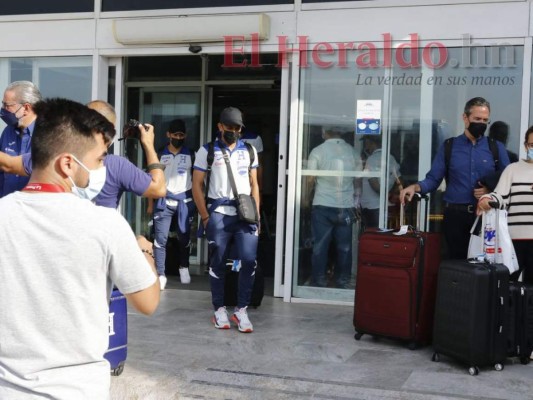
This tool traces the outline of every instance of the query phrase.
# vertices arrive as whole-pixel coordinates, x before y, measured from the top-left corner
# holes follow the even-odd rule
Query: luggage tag
[[[410,230],[411,229],[410,225],[401,225],[399,231],[395,232],[393,232],[393,235],[403,235],[407,234]]]

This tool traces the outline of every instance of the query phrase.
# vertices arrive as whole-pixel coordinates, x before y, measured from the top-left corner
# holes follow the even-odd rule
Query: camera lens
[[[140,132],[139,128],[140,124],[139,120],[131,119],[124,125],[123,130],[123,138],[134,138],[139,139],[140,137]]]

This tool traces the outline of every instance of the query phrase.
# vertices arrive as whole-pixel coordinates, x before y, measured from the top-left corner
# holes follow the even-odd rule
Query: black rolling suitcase
[[[508,354],[509,357],[518,357],[522,364],[528,364],[533,350],[533,285],[526,284],[519,282],[514,282],[510,284],[510,290],[508,308],[508,338],[507,342]]]
[[[478,375],[480,367],[492,365],[497,370],[502,370],[507,356],[507,315],[509,292],[509,269],[502,264],[477,263],[473,264],[467,261],[455,260],[448,260],[442,262],[439,272],[436,304],[434,320],[433,341],[434,352],[432,360],[439,361],[441,354],[448,356],[467,364],[471,375]]]
[[[508,353],[509,269],[501,263],[478,262],[472,263],[465,260],[449,260],[442,263],[439,272],[435,312],[433,345],[434,351],[432,361],[438,361],[441,353],[468,364],[470,375],[477,375],[480,367],[492,365],[498,371],[502,370]],[[499,247],[499,232],[491,232],[485,231],[484,238],[495,239],[494,246],[489,248],[487,241],[486,257],[492,256],[495,260]],[[499,226],[498,213],[494,226]],[[491,207],[497,207],[497,203],[491,203]]]

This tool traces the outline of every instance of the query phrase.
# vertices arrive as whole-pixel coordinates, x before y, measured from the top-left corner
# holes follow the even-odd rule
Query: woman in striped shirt
[[[524,143],[527,154],[527,159],[510,164],[502,173],[494,192],[481,197],[478,203],[478,212],[490,210],[489,201],[497,201],[502,207],[508,209],[508,224],[510,233],[516,253],[519,266],[519,270],[511,275],[511,280],[517,280],[523,270],[524,272],[523,281],[527,283],[533,283],[533,125],[526,131]]]

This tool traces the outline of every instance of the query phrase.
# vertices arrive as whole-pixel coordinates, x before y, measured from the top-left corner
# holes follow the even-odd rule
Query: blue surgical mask
[[[16,116],[16,113],[22,108],[22,104],[15,112],[11,112],[4,108],[0,108],[0,117],[7,125],[15,128],[19,126],[19,119],[21,119]]]
[[[528,149],[527,154],[527,159],[529,160],[533,160],[533,149]]]
[[[101,191],[105,183],[106,177],[106,168],[105,166],[92,170],[89,169],[80,161],[73,155],[72,156],[77,163],[89,173],[89,181],[87,187],[83,188],[77,187],[72,178],[70,176],[69,178],[72,184],[72,192],[82,199],[93,200]]]

